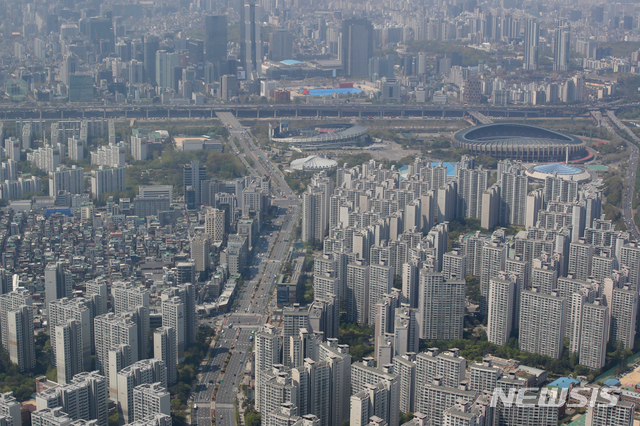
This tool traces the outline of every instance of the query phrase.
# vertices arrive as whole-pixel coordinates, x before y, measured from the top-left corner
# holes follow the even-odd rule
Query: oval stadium
[[[452,141],[453,147],[467,149],[474,155],[486,155],[499,159],[514,159],[526,162],[550,162],[565,161],[568,152],[569,160],[582,158],[586,154],[585,143],[579,138],[552,130],[524,124],[508,123],[495,123],[467,128],[456,133]]]
[[[356,145],[364,141],[366,136],[367,128],[363,126],[348,124],[325,124],[327,125],[309,126],[291,130],[279,127],[270,128],[269,133],[271,142],[286,144],[303,150],[340,149],[344,146]]]

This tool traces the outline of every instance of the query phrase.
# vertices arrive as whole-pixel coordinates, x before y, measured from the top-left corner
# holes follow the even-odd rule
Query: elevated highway
[[[573,116],[586,113],[594,107],[569,105],[539,106],[513,106],[505,107],[486,105],[382,104],[352,103],[336,105],[307,103],[303,104],[291,104],[241,104],[176,106],[155,104],[151,105],[123,105],[105,106],[83,105],[41,106],[28,107],[8,106],[0,108],[0,120],[33,119],[51,120],[105,118],[124,119],[204,119],[216,118],[216,112],[229,112],[238,119],[275,118],[352,118],[459,118],[470,116],[473,111],[490,118],[533,118]]]

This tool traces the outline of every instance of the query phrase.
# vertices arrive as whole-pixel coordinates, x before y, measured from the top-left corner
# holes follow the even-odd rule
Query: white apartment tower
[[[535,287],[531,290],[522,291],[520,309],[519,340],[520,350],[544,355],[554,358],[560,358],[563,349],[567,303],[566,299],[558,296],[555,292],[549,295],[540,293],[539,288]]]
[[[376,316],[376,305],[381,299],[382,301],[384,295],[391,292],[395,276],[393,267],[385,265],[371,265],[369,268],[369,296],[368,300],[369,308],[369,324],[371,325],[375,324]]]
[[[94,321],[94,337],[96,352],[96,369],[109,380],[109,387],[116,388],[111,381],[116,372],[112,375],[110,370],[109,353],[111,349],[121,345],[129,346],[131,348],[127,352],[127,359],[124,366],[129,365],[138,360],[138,327],[135,319],[131,313],[107,313],[107,314],[96,317]]]
[[[624,245],[620,250],[620,256],[619,261],[620,267],[626,266],[630,269],[629,288],[637,292],[639,290],[640,268],[640,245],[636,242],[630,242]]]
[[[499,242],[492,241],[482,246],[482,254],[480,262],[480,288],[481,294],[480,307],[481,311],[485,313],[488,311],[489,283],[491,279],[498,277],[501,271],[504,271],[505,263],[507,256],[507,247]]]
[[[51,262],[46,265],[44,273],[45,289],[45,303],[47,308],[51,301],[64,297],[71,298],[73,286],[72,277],[70,271],[64,269],[63,264],[60,262],[55,263]]]
[[[280,349],[279,337],[275,328],[270,325],[265,325],[260,332],[256,333],[255,338],[255,359],[254,364],[256,380],[256,411],[263,413],[265,405],[264,396],[262,389],[262,384],[264,380],[264,373],[270,372],[273,366],[281,362],[279,357]]]
[[[609,336],[610,320],[609,307],[603,305],[599,298],[592,303],[583,304],[581,333],[579,355],[579,363],[591,369],[600,369],[605,365],[606,355],[606,349]]]
[[[634,340],[636,332],[636,323],[638,308],[638,293],[625,286],[626,287],[613,289],[612,300],[610,303],[611,315],[611,333],[610,340],[614,342],[622,342],[625,348],[632,349],[634,345]]]
[[[150,336],[149,301],[150,295],[148,290],[143,286],[134,285],[133,283],[121,281],[113,281],[111,291],[113,297],[114,311],[117,314],[127,312],[134,312],[137,314],[138,336],[138,352],[137,359],[144,359],[148,357]]]
[[[369,319],[369,291],[370,267],[363,261],[347,264],[346,300],[347,304],[347,313],[348,321],[352,322],[355,321],[360,325],[368,323]]]
[[[160,327],[155,329],[154,334],[154,358],[162,360],[167,368],[167,382],[168,386],[172,386],[177,380],[177,365],[178,359],[176,349],[177,349],[175,331],[172,327]]]
[[[161,383],[154,383],[150,384],[146,383],[135,387],[133,391],[133,413],[132,420],[135,422],[156,414],[171,415],[170,399],[170,395],[166,388],[162,387]]]
[[[177,296],[164,299],[161,306],[162,312],[162,327],[172,328],[175,332],[175,351],[178,363],[183,362],[184,358],[186,334],[185,307],[183,301]]]
[[[69,382],[75,375],[90,367],[93,344],[92,336],[93,316],[94,307],[92,302],[84,297],[71,299],[65,297],[60,299],[53,300],[49,305],[49,319],[50,335],[53,358],[58,374],[58,383],[64,384]]]
[[[455,248],[450,252],[446,252],[443,256],[442,272],[445,279],[448,280],[452,279],[464,280],[467,275],[467,266],[466,261],[467,259],[460,249]]]
[[[0,295],[0,329],[2,333],[2,343],[3,347],[9,354],[11,362],[18,365],[19,372],[30,371],[35,365],[36,361],[35,354],[35,350],[32,301],[30,293],[24,289],[19,289],[12,292]]]
[[[59,167],[54,171],[49,172],[50,181],[49,184],[49,196],[56,196],[59,191],[63,190],[73,194],[82,194],[85,190],[85,186],[84,169],[81,167],[77,167],[74,165],[69,169],[62,169]]]
[[[513,324],[513,317],[515,309],[515,299],[516,281],[515,277],[508,276],[502,272],[498,277],[490,279],[488,299],[488,322],[487,327],[488,341],[497,345],[503,345],[509,340]]]
[[[143,384],[156,384],[165,388],[167,383],[166,367],[163,361],[158,359],[149,359],[141,360],[120,370],[117,374],[117,400],[118,412],[125,425],[134,421],[134,389]]]
[[[420,339],[435,340],[441,339],[450,340],[462,338],[463,327],[464,323],[465,293],[466,284],[464,280],[460,279],[445,280],[443,274],[421,269],[419,279],[418,322],[420,326]]]

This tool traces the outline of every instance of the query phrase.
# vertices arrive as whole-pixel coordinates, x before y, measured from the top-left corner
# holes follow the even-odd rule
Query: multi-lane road
[[[278,169],[273,167],[264,152],[255,145],[248,131],[242,127],[232,114],[219,113],[219,117],[244,151],[244,155],[250,155],[253,160],[253,166],[249,165],[244,156],[240,155],[241,160],[254,176],[272,176],[272,192],[277,194],[272,203],[280,207],[278,216],[273,220],[276,230],[263,230],[255,244],[250,267],[251,278],[247,280],[245,288],[240,290],[232,312],[227,314],[219,320],[219,338],[211,352],[211,356],[201,367],[198,377],[192,423],[201,426],[211,426],[212,413],[218,426],[236,426],[234,402],[239,388],[244,380],[244,372],[247,360],[251,358],[252,332],[256,331],[268,321],[269,315],[276,306],[274,286],[291,239],[291,234],[299,216],[299,203],[298,198],[289,187]]]
[[[627,126],[618,119],[613,111],[608,110],[607,115],[613,124],[621,130],[627,133],[635,143],[627,144],[630,150],[630,162],[627,171],[626,182],[622,209],[623,213],[623,219],[628,230],[633,236],[636,241],[640,241],[640,235],[633,214],[633,198],[635,191],[637,166],[638,168],[639,150],[640,139]]]

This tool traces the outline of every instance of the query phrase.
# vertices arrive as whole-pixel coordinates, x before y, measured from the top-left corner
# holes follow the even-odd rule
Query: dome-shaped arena
[[[308,157],[304,158],[297,159],[291,162],[290,166],[292,170],[313,171],[330,170],[338,166],[336,161],[313,155]]]
[[[488,155],[497,159],[514,159],[526,162],[548,162],[565,161],[568,152],[569,160],[583,158],[586,151],[584,142],[579,138],[552,130],[524,124],[506,123],[497,123],[467,128],[456,133],[452,141],[453,147],[467,149],[474,155]]]
[[[540,164],[532,167],[527,170],[526,173],[531,179],[538,181],[544,181],[546,177],[552,176],[556,176],[563,179],[572,181],[583,182],[591,179],[591,175],[584,169],[572,165],[556,163],[549,163],[547,164]]]

